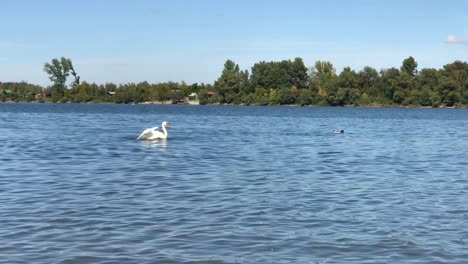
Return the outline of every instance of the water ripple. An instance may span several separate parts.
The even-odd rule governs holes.
[[[464,263],[468,258],[468,189],[466,152],[468,145],[468,120],[468,110],[416,109],[313,108],[195,106],[162,106],[19,104],[0,104],[0,215],[2,222],[0,229],[0,262],[9,263],[335,263]],[[168,141],[142,142],[134,140],[141,130],[167,119],[174,124]],[[344,129],[346,134],[334,135],[333,129]]]

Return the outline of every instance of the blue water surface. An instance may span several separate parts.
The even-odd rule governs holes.
[[[0,263],[307,263],[468,263],[468,109],[430,109],[196,106],[167,105],[29,104],[0,103]],[[144,128],[160,125],[164,120],[172,122],[168,141],[144,142],[135,140]],[[345,129],[345,134],[334,134],[333,129]]]

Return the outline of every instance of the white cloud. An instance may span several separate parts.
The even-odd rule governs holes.
[[[468,45],[468,40],[461,39],[453,35],[449,35],[446,40],[445,43],[451,44],[455,44]]]

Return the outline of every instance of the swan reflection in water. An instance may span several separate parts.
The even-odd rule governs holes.
[[[161,148],[166,149],[168,146],[167,139],[163,139],[159,140],[149,140],[141,141],[141,142],[145,147],[156,148]]]

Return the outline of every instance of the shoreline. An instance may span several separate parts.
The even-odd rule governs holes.
[[[425,109],[468,109],[468,105],[456,106],[449,106],[451,107],[443,106],[436,107],[426,106],[418,106],[412,105],[408,106],[402,105],[382,105],[378,104],[354,106],[354,105],[333,106],[313,105],[305,105],[303,106],[295,104],[279,105],[259,105],[253,104],[249,105],[241,104],[223,104],[218,103],[214,104],[204,104],[208,106],[210,105],[227,106],[253,106],[276,107],[321,107],[344,108],[407,108],[418,109],[416,108]],[[102,104],[125,105],[182,105],[199,106],[203,106],[198,101],[192,100],[188,102],[184,103],[173,103],[169,100],[164,102],[156,101],[149,101],[138,103],[130,103],[126,104],[122,103],[104,102],[93,102],[79,103],[65,102],[35,101],[28,102],[24,101],[14,102],[16,101],[8,101],[0,102],[0,104],[3,103],[13,104],[17,103],[30,104],[84,104]]]

